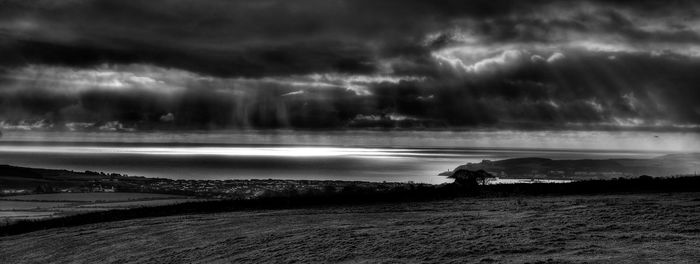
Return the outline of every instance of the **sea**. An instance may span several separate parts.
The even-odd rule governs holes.
[[[242,131],[179,133],[169,132],[147,133],[121,132],[67,132],[5,131],[0,141],[0,164],[29,167],[101,172],[174,179],[205,179],[210,180],[251,179],[340,180],[349,181],[408,182],[437,184],[452,181],[438,174],[466,163],[524,157],[538,157],[560,159],[652,158],[672,153],[687,152],[698,147],[697,134],[670,134],[654,135],[646,133],[589,135],[578,132],[525,133],[512,131],[446,132],[422,131],[417,132],[355,131],[350,132]]]

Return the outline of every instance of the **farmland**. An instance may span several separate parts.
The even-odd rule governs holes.
[[[56,193],[52,194],[41,194],[0,197],[0,225],[13,222],[17,220],[36,219],[51,217],[57,217],[81,213],[115,209],[122,209],[149,206],[158,206],[199,200],[184,196],[160,194],[138,193]]]
[[[85,263],[108,262],[131,263],[180,262],[194,263],[327,262],[381,263],[412,262],[445,263],[581,263],[692,263],[700,258],[700,193],[661,193],[657,194],[636,194],[504,197],[494,198],[460,198],[440,201],[278,210],[259,210],[209,214],[181,215],[102,223],[40,231],[0,238],[0,246],[5,252],[0,258],[1,263],[48,262],[59,259],[66,262]]]

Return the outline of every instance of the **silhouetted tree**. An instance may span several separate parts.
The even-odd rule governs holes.
[[[472,189],[476,188],[480,185],[486,185],[488,179],[495,177],[493,175],[483,170],[474,171],[463,169],[461,169],[454,172],[449,178],[455,179],[454,183],[462,186],[468,189]]]

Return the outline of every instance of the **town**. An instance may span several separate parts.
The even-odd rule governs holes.
[[[79,172],[64,170],[52,170],[24,168],[4,165],[0,167],[0,171],[7,175],[17,176],[21,181],[0,180],[0,195],[17,195],[47,193],[119,192],[174,194],[217,199],[251,199],[268,196],[285,196],[301,194],[328,193],[346,191],[353,189],[384,191],[400,188],[412,188],[428,184],[408,182],[373,182],[351,181],[306,180],[264,179],[236,180],[192,180],[156,178],[151,178],[113,173],[109,174],[91,171]]]

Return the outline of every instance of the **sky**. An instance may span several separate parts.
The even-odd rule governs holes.
[[[137,131],[268,129],[344,130],[361,129],[432,130],[493,130],[700,131],[700,1],[534,1],[296,0],[185,1],[165,0],[133,1],[110,0],[0,0],[0,130]]]

